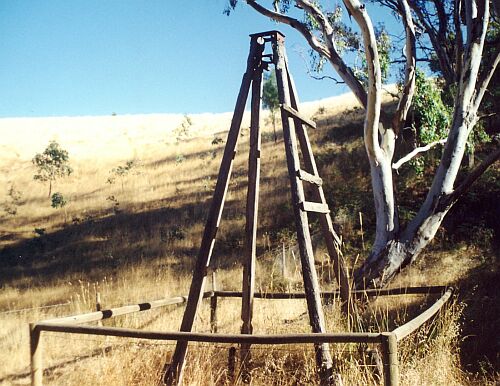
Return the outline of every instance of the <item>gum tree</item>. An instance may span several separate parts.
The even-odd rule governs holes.
[[[451,207],[500,155],[498,148],[464,178],[457,180],[467,141],[478,121],[480,106],[500,59],[499,41],[488,41],[487,34],[496,21],[490,17],[490,2],[486,0],[454,0],[440,1],[402,0],[386,0],[372,1],[392,10],[404,27],[404,78],[395,114],[391,118],[381,111],[382,74],[387,58],[380,49],[377,34],[366,6],[357,0],[343,0],[343,8],[327,9],[329,2],[302,0],[281,0],[267,1],[245,0],[246,4],[264,16],[293,28],[303,36],[320,62],[329,63],[365,109],[364,142],[370,166],[376,221],[376,233],[373,247],[362,266],[354,275],[356,286],[384,286],[404,267],[414,261],[433,238]],[[398,161],[394,159],[396,140],[404,125],[414,96],[417,61],[417,52],[426,51],[438,64],[448,87],[453,91],[453,109],[441,159],[425,198],[418,211],[405,227],[400,226],[393,183],[394,164],[400,165],[426,149],[418,148]],[[361,73],[347,61],[349,50],[362,51],[364,67]],[[430,43],[426,49],[417,50],[417,28],[421,39]],[[230,0],[226,13],[235,9],[238,0]],[[485,45],[495,47],[485,56]],[[356,29],[351,28],[348,23],[355,23]],[[348,19],[342,16],[347,11]]]
[[[32,162],[35,166],[37,170],[35,175],[33,176],[34,180],[49,183],[49,188],[48,197],[51,197],[53,182],[60,178],[70,175],[73,171],[72,167],[69,164],[69,155],[67,151],[61,148],[59,144],[55,141],[51,141],[43,153],[37,153],[32,160]]]

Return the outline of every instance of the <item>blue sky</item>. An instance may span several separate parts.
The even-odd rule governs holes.
[[[346,92],[346,88],[329,82],[312,80],[306,73],[306,65],[298,52],[307,52],[306,43],[293,29],[275,23],[257,14],[242,2],[229,17],[222,15],[227,0],[208,0],[186,1],[158,0],[139,1],[125,0],[19,0],[15,1],[3,0],[0,5],[0,117],[35,116],[65,116],[151,113],[182,113],[223,112],[233,110],[249,48],[248,34],[278,28],[287,35],[287,49],[291,70],[297,84],[300,99],[304,101],[314,100]],[[338,3],[332,0],[324,3]]]

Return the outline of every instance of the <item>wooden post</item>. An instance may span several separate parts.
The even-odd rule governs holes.
[[[325,321],[321,301],[317,274],[315,269],[313,252],[308,223],[307,213],[300,208],[300,203],[305,201],[303,186],[297,175],[300,168],[300,163],[298,154],[296,133],[290,129],[291,119],[285,110],[281,109],[282,124],[288,171],[291,185],[292,201],[295,219],[299,249],[302,267],[302,272],[311,327],[314,333],[326,333]],[[290,106],[290,95],[283,41],[284,37],[280,34],[276,34],[276,43],[273,47],[273,55],[276,68],[276,75],[280,104]],[[330,384],[333,376],[332,371],[332,360],[327,343],[316,344],[316,362],[320,373],[321,385]]]
[[[229,348],[228,357],[228,381],[232,384],[235,378],[236,360],[236,348],[233,346]]]
[[[96,292],[96,311],[98,312],[102,310],[101,300],[100,293],[98,292]],[[100,320],[96,323],[100,326],[102,326],[102,321]]]
[[[260,113],[262,89],[262,64],[260,56],[252,81],[251,113],[250,136],[250,146],[248,164],[248,183],[246,209],[245,242],[245,259],[243,267],[242,306],[241,317],[242,323],[241,332],[244,334],[252,334],[253,330],[252,322],[253,316],[253,308],[255,284],[256,246],[258,210],[260,179],[260,161],[261,143],[260,120]],[[244,374],[249,374],[247,370],[251,360],[250,345],[241,345],[241,361]],[[263,45],[265,43],[262,37],[259,38],[251,36],[254,40],[259,39]]]
[[[283,241],[282,248],[282,254],[281,263],[282,273],[282,277],[286,279],[287,278],[286,259],[286,249],[285,244]]]
[[[218,298],[215,294],[215,291],[217,291],[216,275],[215,271],[213,272],[212,273],[212,290],[214,293],[210,300],[210,320],[211,332],[216,334],[217,330],[217,310]]]
[[[391,332],[383,333],[382,334],[383,366],[384,366],[384,386],[399,386],[399,368],[397,352],[397,339],[395,334]]]
[[[100,293],[98,292],[96,292],[96,311],[100,311],[102,310],[101,301]]]
[[[37,328],[35,323],[29,323],[30,337],[30,342],[31,374],[31,386],[42,386],[43,378],[43,350],[41,338],[41,331]]]
[[[242,80],[242,84],[239,92],[231,125],[228,136],[210,209],[194,271],[187,302],[180,329],[183,333],[191,331],[203,294],[203,289],[215,241],[216,234],[218,230],[236,151],[237,142],[240,135],[242,120],[250,87],[256,68],[256,58],[260,58],[264,47],[256,39],[252,39],[247,64],[247,68]],[[178,341],[173,355],[171,364],[165,374],[164,379],[165,384],[172,385],[181,383],[185,357],[187,352],[188,341]]]

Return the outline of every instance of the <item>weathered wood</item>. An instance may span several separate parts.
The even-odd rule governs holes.
[[[330,211],[327,204],[323,203],[313,202],[304,201],[299,204],[301,210],[307,212],[321,213],[323,214],[330,213]]]
[[[300,179],[307,182],[312,183],[318,186],[322,186],[323,182],[322,178],[316,175],[314,175],[303,170],[298,170],[297,174]]]
[[[212,290],[214,294],[210,299],[210,328],[212,333],[216,333],[217,331],[218,326],[217,319],[217,312],[218,298],[215,294],[216,290],[217,292],[217,287],[216,276],[215,272],[212,272]]]
[[[335,274],[341,291],[341,298],[344,303],[344,311],[353,317],[357,314],[355,307],[351,302],[351,286],[347,269],[341,251],[341,240],[334,230],[332,221],[329,213],[324,213],[319,216],[320,224],[330,258],[334,265]],[[295,129],[300,145],[306,170],[310,174],[317,176],[319,175],[311,144],[307,132],[301,123],[297,118],[294,122]],[[286,70],[288,78],[291,102],[291,106],[298,110],[299,101],[298,97],[293,79],[287,67]],[[313,186],[313,197],[315,200],[326,204],[326,199],[321,185]]]
[[[255,277],[256,245],[258,213],[260,174],[260,156],[261,148],[260,117],[260,111],[262,87],[262,68],[254,73],[252,88],[251,108],[250,143],[250,147],[248,165],[248,184],[246,208],[245,247],[245,259],[243,267],[243,280],[242,313],[241,312],[242,325],[241,332],[245,334],[251,334],[253,330],[252,324],[253,306],[253,294],[255,291]]]
[[[170,298],[130,305],[94,312],[64,317],[62,318],[48,319],[43,321],[43,323],[52,323],[50,322],[60,323],[79,324],[98,321],[132,313],[144,311],[169,305],[181,304],[186,301],[187,297],[183,296]],[[206,292],[202,296],[206,298],[212,296],[212,292]]]
[[[449,300],[454,290],[450,287],[446,291],[434,304],[425,311],[410,321],[392,331],[398,341],[402,340],[404,338],[416,330],[421,326],[439,311],[444,304]]]
[[[30,343],[30,356],[31,378],[31,382],[32,386],[42,386],[43,380],[43,352],[41,336],[41,330],[36,323],[29,323]]]
[[[96,292],[96,311],[101,311],[102,309],[100,293],[98,292]]]
[[[69,333],[89,335],[108,336],[167,341],[185,341],[209,343],[234,344],[268,345],[311,344],[318,344],[323,342],[334,343],[382,343],[382,334],[378,333],[314,333],[292,334],[261,335],[249,334],[220,334],[187,332],[177,331],[173,332],[155,331],[151,331],[113,327],[86,326],[50,323],[36,323],[36,327],[41,331],[45,331]]]
[[[394,333],[382,333],[383,366],[384,368],[384,386],[399,386],[399,366],[397,352],[397,339]]]
[[[230,347],[228,351],[228,380],[232,385],[234,382],[235,378],[236,358],[236,348],[234,347]]]
[[[295,131],[290,130],[291,121],[289,112],[282,107],[281,113],[284,141],[292,198],[299,249],[301,258],[302,272],[310,322],[313,332],[318,333],[324,333],[326,329],[324,315],[321,302],[318,280],[314,265],[314,258],[308,223],[307,213],[300,210],[299,203],[305,201],[302,183],[297,176],[297,170],[300,170],[300,164]],[[286,64],[286,56],[282,38],[278,38],[276,44],[273,45],[273,50],[279,99],[282,106],[290,106],[290,94]],[[327,343],[316,344],[316,361],[320,374],[322,384],[330,383],[332,376],[332,360]]]
[[[180,328],[181,331],[191,331],[202,295],[206,274],[210,261],[217,231],[219,226],[236,150],[237,142],[240,135],[242,120],[251,83],[258,64],[256,58],[260,58],[264,46],[256,39],[252,39],[251,43],[246,72],[243,76],[242,83],[238,96],[224,152],[214,193],[194,271],[185,311]],[[171,364],[164,376],[164,382],[169,385],[180,383],[187,349],[187,341],[178,341],[173,355]]]
[[[259,62],[259,67],[254,73],[252,84],[251,111],[250,136],[250,145],[248,165],[248,184],[246,210],[245,243],[245,260],[243,270],[243,283],[242,310],[241,315],[242,323],[241,332],[244,334],[253,334],[253,328],[252,322],[253,316],[253,295],[255,291],[256,240],[257,236],[258,205],[259,201],[260,171],[261,136],[260,127],[260,113],[262,89],[262,63]],[[250,345],[242,345],[241,350],[241,358],[242,370],[245,375],[249,377],[248,366],[251,361]]]
[[[416,287],[404,287],[400,288],[378,289],[358,290],[354,290],[351,292],[353,297],[357,298],[370,297],[387,296],[410,295],[422,295],[443,293],[447,290],[447,286],[432,286],[428,287],[422,286]],[[254,294],[254,298],[263,299],[303,299],[306,297],[305,293],[300,292],[292,293],[278,293],[256,292]],[[218,297],[222,297],[237,298],[242,296],[242,292],[234,291],[216,291],[215,294]],[[321,297],[326,298],[332,298],[340,296],[340,291],[331,291],[329,292],[321,292]]]
[[[301,121],[302,123],[307,125],[314,129],[316,129],[316,123],[313,121],[305,117],[295,109],[294,108],[290,106],[285,104],[281,104],[280,106],[288,115]]]

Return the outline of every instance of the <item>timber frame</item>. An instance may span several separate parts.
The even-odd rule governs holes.
[[[229,183],[248,94],[251,89],[251,111],[247,201],[246,205],[245,250],[242,291],[242,334],[253,334],[252,317],[255,286],[256,241],[257,230],[261,147],[260,117],[263,73],[271,64],[275,67],[286,157],[304,285],[310,324],[313,333],[326,333],[325,322],[314,258],[308,219],[308,212],[317,213],[330,258],[333,263],[345,310],[354,307],[350,299],[350,289],[347,272],[340,250],[341,242],[333,227],[329,210],[307,132],[305,126],[315,128],[315,123],[299,112],[299,102],[294,83],[289,71],[284,44],[285,37],[280,31],[269,31],[250,35],[250,51],[227,140],[209,213],[195,267],[186,307],[180,328],[180,332],[191,332],[203,294],[204,286],[209,269],[212,253]],[[181,383],[188,342],[179,340],[164,376],[165,384],[172,385]],[[332,360],[327,343],[317,343],[316,347],[316,361],[323,385],[335,383],[332,367]],[[247,364],[250,360],[250,346],[243,344],[241,353]],[[312,200],[306,200],[303,181],[312,185]],[[299,147],[303,161],[302,167],[299,156]],[[264,53],[270,45],[270,53]]]

